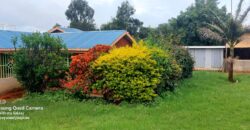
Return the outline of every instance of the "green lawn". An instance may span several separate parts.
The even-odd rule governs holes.
[[[71,101],[49,102],[39,98],[35,98],[27,100],[23,100],[15,103],[15,105],[26,104],[31,104],[34,106],[45,106],[45,111],[34,111],[27,113],[32,119],[25,121],[4,121],[0,120],[0,129],[5,130],[33,130],[37,129],[46,130],[61,130],[65,129],[80,130],[143,130],[222,130],[250,130],[250,75],[243,74],[241,75],[236,75],[236,77],[239,81],[239,83],[232,84],[226,81],[226,74],[213,72],[195,72],[193,78],[183,81],[179,86],[175,93],[166,94],[163,98],[157,98],[155,103],[148,106],[144,105],[128,104],[124,103],[119,106],[91,101],[83,102]]]

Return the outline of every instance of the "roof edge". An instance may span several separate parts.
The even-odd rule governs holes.
[[[187,48],[194,49],[222,49],[227,47],[224,46],[184,46],[184,48],[186,48],[189,49]]]
[[[112,42],[111,46],[115,46],[118,42],[119,41],[125,36],[128,36],[129,40],[131,40],[132,44],[133,42],[134,44],[135,40],[129,33],[130,32],[125,31],[123,34],[114,41]]]
[[[51,33],[55,31],[56,30],[58,30],[62,32],[63,34],[64,32],[64,30],[59,27],[55,27],[53,28],[47,31],[49,32],[47,33]]]

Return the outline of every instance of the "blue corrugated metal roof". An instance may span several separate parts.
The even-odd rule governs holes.
[[[84,31],[74,28],[59,28],[61,29],[65,32],[72,32],[70,33],[75,32],[82,32]]]
[[[79,48],[83,49],[87,49],[92,47],[98,44],[110,45],[121,36],[125,33],[127,32],[123,30],[112,30],[110,31],[86,31],[71,33],[57,33],[51,34],[52,36],[61,38],[68,48],[73,49]],[[18,46],[22,44],[21,37],[22,34],[28,35],[32,33],[21,32],[11,31],[0,30],[0,48],[8,49],[13,48],[13,45],[11,39],[14,37],[18,37]]]
[[[0,30],[0,48],[9,49],[14,48],[12,41],[12,38],[17,37],[18,37],[17,46],[21,45],[22,42],[20,38],[22,34],[27,35],[31,33],[24,32],[10,31]]]

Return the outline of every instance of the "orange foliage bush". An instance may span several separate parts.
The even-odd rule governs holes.
[[[96,45],[96,46],[87,51],[82,54],[81,54],[74,56],[71,57],[72,61],[70,65],[70,70],[69,68],[70,76],[67,80],[67,82],[64,82],[64,87],[68,88],[69,89],[77,89],[75,87],[82,90],[86,93],[88,91],[89,87],[92,83],[94,80],[94,78],[92,70],[90,66],[90,64],[94,61],[101,55],[104,53],[107,53],[111,48],[110,46],[104,45]]]

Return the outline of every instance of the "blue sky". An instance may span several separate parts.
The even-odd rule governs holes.
[[[64,26],[68,26],[69,23],[66,18],[64,14],[71,0],[10,0],[0,0],[0,29],[7,25],[7,29],[12,29],[23,31],[46,31],[52,27],[56,22]],[[194,0],[129,0],[131,4],[135,7],[136,11],[134,17],[138,18],[143,21],[145,26],[156,27],[158,24],[167,22],[169,18],[175,17],[181,12],[179,11],[184,11],[187,7],[194,3]],[[95,21],[98,27],[102,24],[108,22],[111,18],[115,16],[118,7],[123,0],[88,0],[91,7],[95,8]],[[220,6],[226,5],[229,10],[230,7],[230,0],[220,0]],[[245,7],[250,4],[250,0],[245,0]],[[239,0],[233,0],[235,9]],[[250,17],[246,22],[247,25],[250,21]]]

